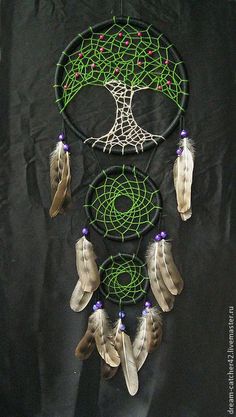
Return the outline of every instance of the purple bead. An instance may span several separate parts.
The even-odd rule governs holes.
[[[144,305],[145,305],[146,308],[150,308],[151,306],[151,302],[150,301],[146,301]]]
[[[179,157],[180,155],[181,157],[183,150],[182,148],[178,148],[176,151],[176,153]]]
[[[120,331],[124,331],[125,330],[125,326],[122,322],[119,327]]]
[[[119,318],[124,318],[126,314],[125,313],[124,311],[120,311],[119,314]]]
[[[147,309],[143,309],[142,311],[142,315],[145,316],[149,313],[148,312]]]
[[[98,310],[98,308],[96,304],[93,305],[93,310],[94,312]]]
[[[188,137],[188,133],[184,128],[180,133],[180,137],[183,138],[184,138]]]
[[[63,147],[64,151],[67,152],[69,151],[69,145],[68,144],[64,144]]]
[[[163,239],[166,239],[168,235],[169,234],[165,231],[161,231],[161,233],[160,234]]]
[[[65,136],[63,132],[61,132],[58,137],[59,140],[62,141],[65,139]]]
[[[87,236],[89,233],[89,231],[85,226],[82,230],[82,234],[85,236]]]
[[[96,305],[98,309],[101,309],[102,307],[103,306],[101,301],[100,300],[96,302]]]
[[[157,234],[154,239],[154,240],[158,242],[162,240],[161,234]]]

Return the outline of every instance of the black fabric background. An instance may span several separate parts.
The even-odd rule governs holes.
[[[121,373],[110,382],[101,382],[99,372],[100,360],[96,354],[83,364],[74,357],[75,346],[85,330],[90,308],[78,315],[69,309],[69,301],[76,279],[74,244],[85,221],[85,216],[82,206],[88,185],[99,171],[95,157],[88,146],[83,146],[72,133],[68,132],[69,141],[71,145],[74,207],[69,213],[52,221],[48,214],[50,197],[48,156],[54,147],[56,137],[61,127],[61,119],[54,101],[53,82],[55,67],[62,50],[75,35],[89,26],[121,13],[120,2],[111,0],[96,1],[56,0],[2,1],[1,128],[1,256],[0,313],[1,319],[0,372],[0,417],[226,417],[228,405],[227,381],[228,307],[235,302],[235,265],[232,224],[234,208],[232,195],[234,189],[233,174],[235,151],[234,147],[236,127],[235,106],[236,63],[235,44],[236,0],[133,0],[123,2],[123,14],[142,19],[153,24],[170,38],[180,52],[186,64],[190,81],[191,93],[185,122],[196,144],[196,159],[193,190],[193,217],[186,223],[181,222],[176,212],[171,167],[175,158],[177,130],[158,150],[148,173],[160,185],[165,211],[165,225],[174,239],[174,254],[185,281],[184,293],[176,300],[175,309],[164,317],[164,340],[159,350],[151,355],[140,373],[140,391],[134,399],[128,395]],[[122,158],[97,153],[101,166],[106,167],[118,162],[132,163],[143,169],[150,153]],[[109,255],[120,251],[120,244],[110,243],[105,246],[102,238],[92,231],[91,235],[100,263]],[[142,119],[146,127],[155,125],[155,113],[146,99]],[[134,330],[134,320],[141,308],[141,304],[128,310],[128,328],[132,336]],[[88,105],[83,113],[92,115],[89,129],[96,126],[96,118]],[[142,242],[140,252],[142,258],[153,231]],[[104,108],[102,130],[109,121],[109,107]],[[128,243],[121,249],[132,253],[136,243]],[[116,313],[116,306],[106,305],[113,319]]]

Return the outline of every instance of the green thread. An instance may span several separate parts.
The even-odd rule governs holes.
[[[90,185],[90,197],[85,205],[90,214],[90,224],[98,226],[104,237],[117,238],[123,241],[133,235],[139,238],[145,229],[149,226],[153,226],[153,221],[159,209],[160,209],[158,196],[159,190],[152,190],[149,185],[149,177],[145,176],[144,178],[137,174],[135,167],[132,170],[132,172],[126,171],[124,166],[120,168],[120,173],[114,175],[112,172],[108,173],[104,170],[102,180],[96,185]],[[119,200],[122,206],[122,211],[119,207]]]
[[[120,25],[115,23],[102,33],[105,39],[99,39],[99,33],[91,32],[89,37],[81,38],[81,42],[76,51],[68,55],[68,60],[64,67],[64,77],[61,85],[63,92],[59,99],[62,103],[62,107],[61,111],[63,111],[79,91],[84,87],[88,85],[103,86],[107,83],[115,80],[123,83],[134,90],[148,88],[157,91],[158,87],[162,89],[160,92],[176,103],[181,110],[181,99],[184,94],[184,85],[187,81],[181,77],[178,67],[183,63],[180,61],[176,62],[169,52],[170,45],[166,46],[162,39],[162,34],[157,37],[153,37],[149,32],[149,27],[146,29],[142,29],[142,36],[138,36],[138,29],[131,25],[127,22],[127,24]],[[152,51],[153,55],[148,55],[148,51]],[[119,37],[119,33],[122,33],[122,37]],[[128,41],[128,46],[124,43]],[[79,54],[84,54],[80,58]],[[170,81],[170,86],[166,83]],[[117,69],[120,71],[116,74]],[[100,48],[104,48],[101,52]],[[168,64],[164,63],[168,60]],[[80,74],[76,77],[76,73]]]
[[[105,267],[100,266],[102,291],[105,293],[105,297],[120,304],[130,303],[134,303],[145,295],[148,278],[146,274],[145,264],[140,262],[140,260],[134,255],[131,257],[127,257],[127,255],[121,254],[115,257],[109,257],[105,262]],[[122,283],[120,277],[124,274],[129,276],[129,281],[125,283]]]

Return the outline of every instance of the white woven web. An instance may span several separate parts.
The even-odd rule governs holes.
[[[108,133],[98,138],[92,137],[85,139],[94,146],[100,142],[103,146],[103,151],[109,151],[109,154],[113,147],[120,147],[123,155],[126,147],[134,148],[137,153],[143,150],[143,144],[146,142],[153,142],[158,143],[159,139],[164,139],[162,136],[149,133],[138,125],[134,118],[132,111],[132,100],[135,91],[145,89],[145,87],[130,87],[117,80],[113,80],[106,83],[105,86],[111,93],[116,103],[116,115],[114,123],[112,127]]]

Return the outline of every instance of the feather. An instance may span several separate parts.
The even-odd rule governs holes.
[[[175,191],[176,189],[177,208],[181,216],[182,220],[186,221],[190,218],[192,214],[191,205],[191,193],[192,181],[194,165],[194,150],[192,141],[187,138],[180,139],[179,146],[182,150],[181,156],[178,156],[174,164],[173,172]]]
[[[86,360],[90,356],[93,351],[95,347],[95,340],[96,322],[94,321],[93,314],[89,317],[88,324],[88,326],[85,334],[78,344],[76,349],[75,352],[75,356],[79,358],[81,360]]]
[[[181,276],[174,262],[171,250],[172,246],[170,242],[169,242],[164,239],[160,240],[162,241],[157,242],[157,257],[161,275],[166,286],[170,293],[174,295],[180,294],[183,288],[183,281]]]
[[[113,378],[116,374],[119,367],[119,366],[116,367],[112,367],[106,363],[102,358],[101,360],[101,373],[102,377],[106,380]]]
[[[120,359],[112,341],[111,332],[109,324],[107,315],[103,309],[99,309],[91,315],[94,325],[95,329],[95,340],[97,349],[100,355],[105,362],[112,367],[117,367],[120,363]]]
[[[174,296],[170,292],[166,286],[163,280],[160,269],[158,255],[158,242],[154,242],[150,244],[147,252],[146,259],[148,274],[152,291],[161,309],[166,312],[172,310],[174,303]]]
[[[83,290],[81,284],[80,280],[79,279],[76,285],[72,294],[70,302],[70,306],[73,311],[78,312],[82,311],[87,305],[92,297],[93,293],[94,292],[87,292]]]
[[[70,159],[68,151],[64,151],[62,142],[58,142],[55,151],[51,154],[50,167],[51,188],[52,196],[52,203],[49,212],[50,216],[53,217],[57,216],[58,213],[63,213],[64,209],[69,203],[71,199],[70,184],[71,179],[70,170]]]
[[[136,362],[137,367],[138,371],[143,365],[149,353],[151,352],[160,345],[162,337],[162,322],[160,314],[156,308],[147,309],[147,314],[142,316],[139,320],[139,324],[138,328],[133,345],[133,351]]]
[[[93,245],[87,240],[85,236],[84,236],[78,240],[76,244],[76,264],[77,270],[80,280],[82,289],[85,291],[90,293],[95,291],[99,287],[100,283],[100,277],[98,269],[96,262],[96,257],[93,249]]]
[[[119,319],[116,324],[114,336],[114,343],[117,351],[120,357],[120,360],[127,388],[130,395],[133,396],[137,393],[138,389],[138,378],[137,369],[132,346],[130,338],[125,332],[120,330],[121,320]]]

